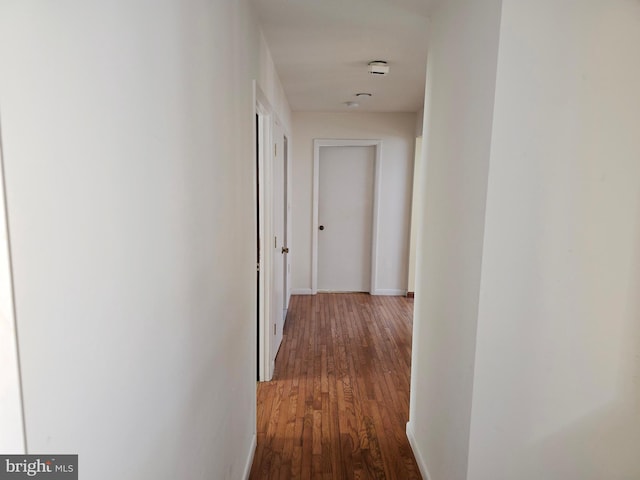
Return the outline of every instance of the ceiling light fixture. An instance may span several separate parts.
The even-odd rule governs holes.
[[[368,65],[368,70],[370,74],[377,75],[385,75],[389,73],[389,67],[387,62],[382,60],[370,61]]]
[[[365,98],[372,97],[372,94],[370,93],[362,92],[360,93],[356,93],[355,96],[361,98]]]

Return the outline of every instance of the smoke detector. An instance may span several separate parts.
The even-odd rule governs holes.
[[[377,60],[375,61],[371,61],[368,65],[368,70],[370,74],[375,75],[385,75],[389,73],[389,67],[387,61]]]
[[[345,104],[348,108],[355,108],[359,107],[359,103],[352,101],[345,102]]]

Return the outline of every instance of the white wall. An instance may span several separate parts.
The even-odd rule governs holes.
[[[428,66],[426,211],[417,291],[409,434],[419,461],[430,470],[430,480],[536,480],[624,480],[640,478],[640,460],[636,452],[640,439],[640,333],[638,291],[640,287],[640,109],[640,3],[626,0],[573,2],[504,0],[500,14],[497,1],[491,17],[481,17],[473,1],[443,2],[433,21],[434,29]],[[498,66],[493,89],[490,72],[495,66],[496,41],[482,42],[482,29],[493,38],[500,18]],[[484,147],[466,151],[473,129]],[[485,155],[468,164],[478,151],[491,153],[488,164]],[[489,65],[472,73],[474,60]],[[482,123],[477,115],[481,105],[486,115]],[[491,136],[490,151],[485,147],[488,132]],[[479,193],[486,188],[486,205]],[[464,21],[474,17],[473,27]]]
[[[24,433],[22,417],[21,391],[17,349],[17,340],[14,317],[12,284],[6,214],[2,162],[2,153],[0,147],[0,452],[7,454],[24,454]]]
[[[416,118],[416,113],[327,113],[293,112],[292,182],[293,241],[291,250],[292,260],[292,284],[294,291],[303,292],[311,289],[312,188],[313,164],[313,139],[382,139],[381,178],[379,197],[379,224],[377,289],[400,293],[407,289],[411,189]]]
[[[262,78],[264,90],[285,120],[290,115],[283,100],[273,97],[280,89],[247,1],[189,2],[165,0],[94,2],[3,1],[0,16],[0,103],[24,392],[28,451],[80,453],[83,475],[90,479],[241,478],[250,454],[255,427],[256,326],[255,283],[255,223],[252,78]]]
[[[280,81],[268,46],[264,35],[260,31],[260,42],[258,48],[259,55],[258,59],[259,63],[259,68],[257,80],[260,87],[269,101],[270,106],[274,111],[286,135],[290,135],[292,127],[292,114],[287,99]]]
[[[409,433],[419,462],[430,471],[429,480],[460,480],[466,478],[477,315],[487,178],[488,172],[501,1],[448,0],[434,12],[428,59],[424,135],[425,165],[423,183],[423,228],[418,237],[417,278],[414,325]]]
[[[424,108],[421,108],[416,114],[416,129],[415,136],[420,138],[423,134],[424,124]]]
[[[412,186],[412,199],[411,212],[410,235],[410,243],[408,265],[408,284],[407,291],[415,294],[418,233],[421,228],[420,222],[423,216],[422,183],[422,170],[424,162],[423,147],[423,143],[422,139],[424,123],[424,108],[421,108],[416,114],[416,141],[414,151],[414,164]]]
[[[415,144],[414,163],[412,190],[411,224],[410,225],[410,243],[408,263],[408,284],[407,288],[408,292],[415,293],[416,267],[418,234],[420,227],[420,220],[423,216],[422,183],[422,175],[421,171],[423,167],[422,142],[422,135],[416,138]]]
[[[640,2],[622,0],[573,2],[504,0],[484,248],[469,467],[469,480],[602,480],[640,479],[640,475],[640,230]]]

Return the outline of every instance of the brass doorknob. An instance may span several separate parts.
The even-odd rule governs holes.
[[[289,248],[287,247],[282,247],[282,251],[281,249],[282,254],[289,253]]]

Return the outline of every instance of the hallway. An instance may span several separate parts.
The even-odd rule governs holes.
[[[329,479],[373,478],[380,479],[417,479],[421,478],[405,434],[405,427],[408,417],[413,301],[402,297],[371,296],[367,294],[319,294],[315,296],[292,296],[284,336],[277,359],[273,381],[258,384],[257,445],[250,479],[324,478]]]

